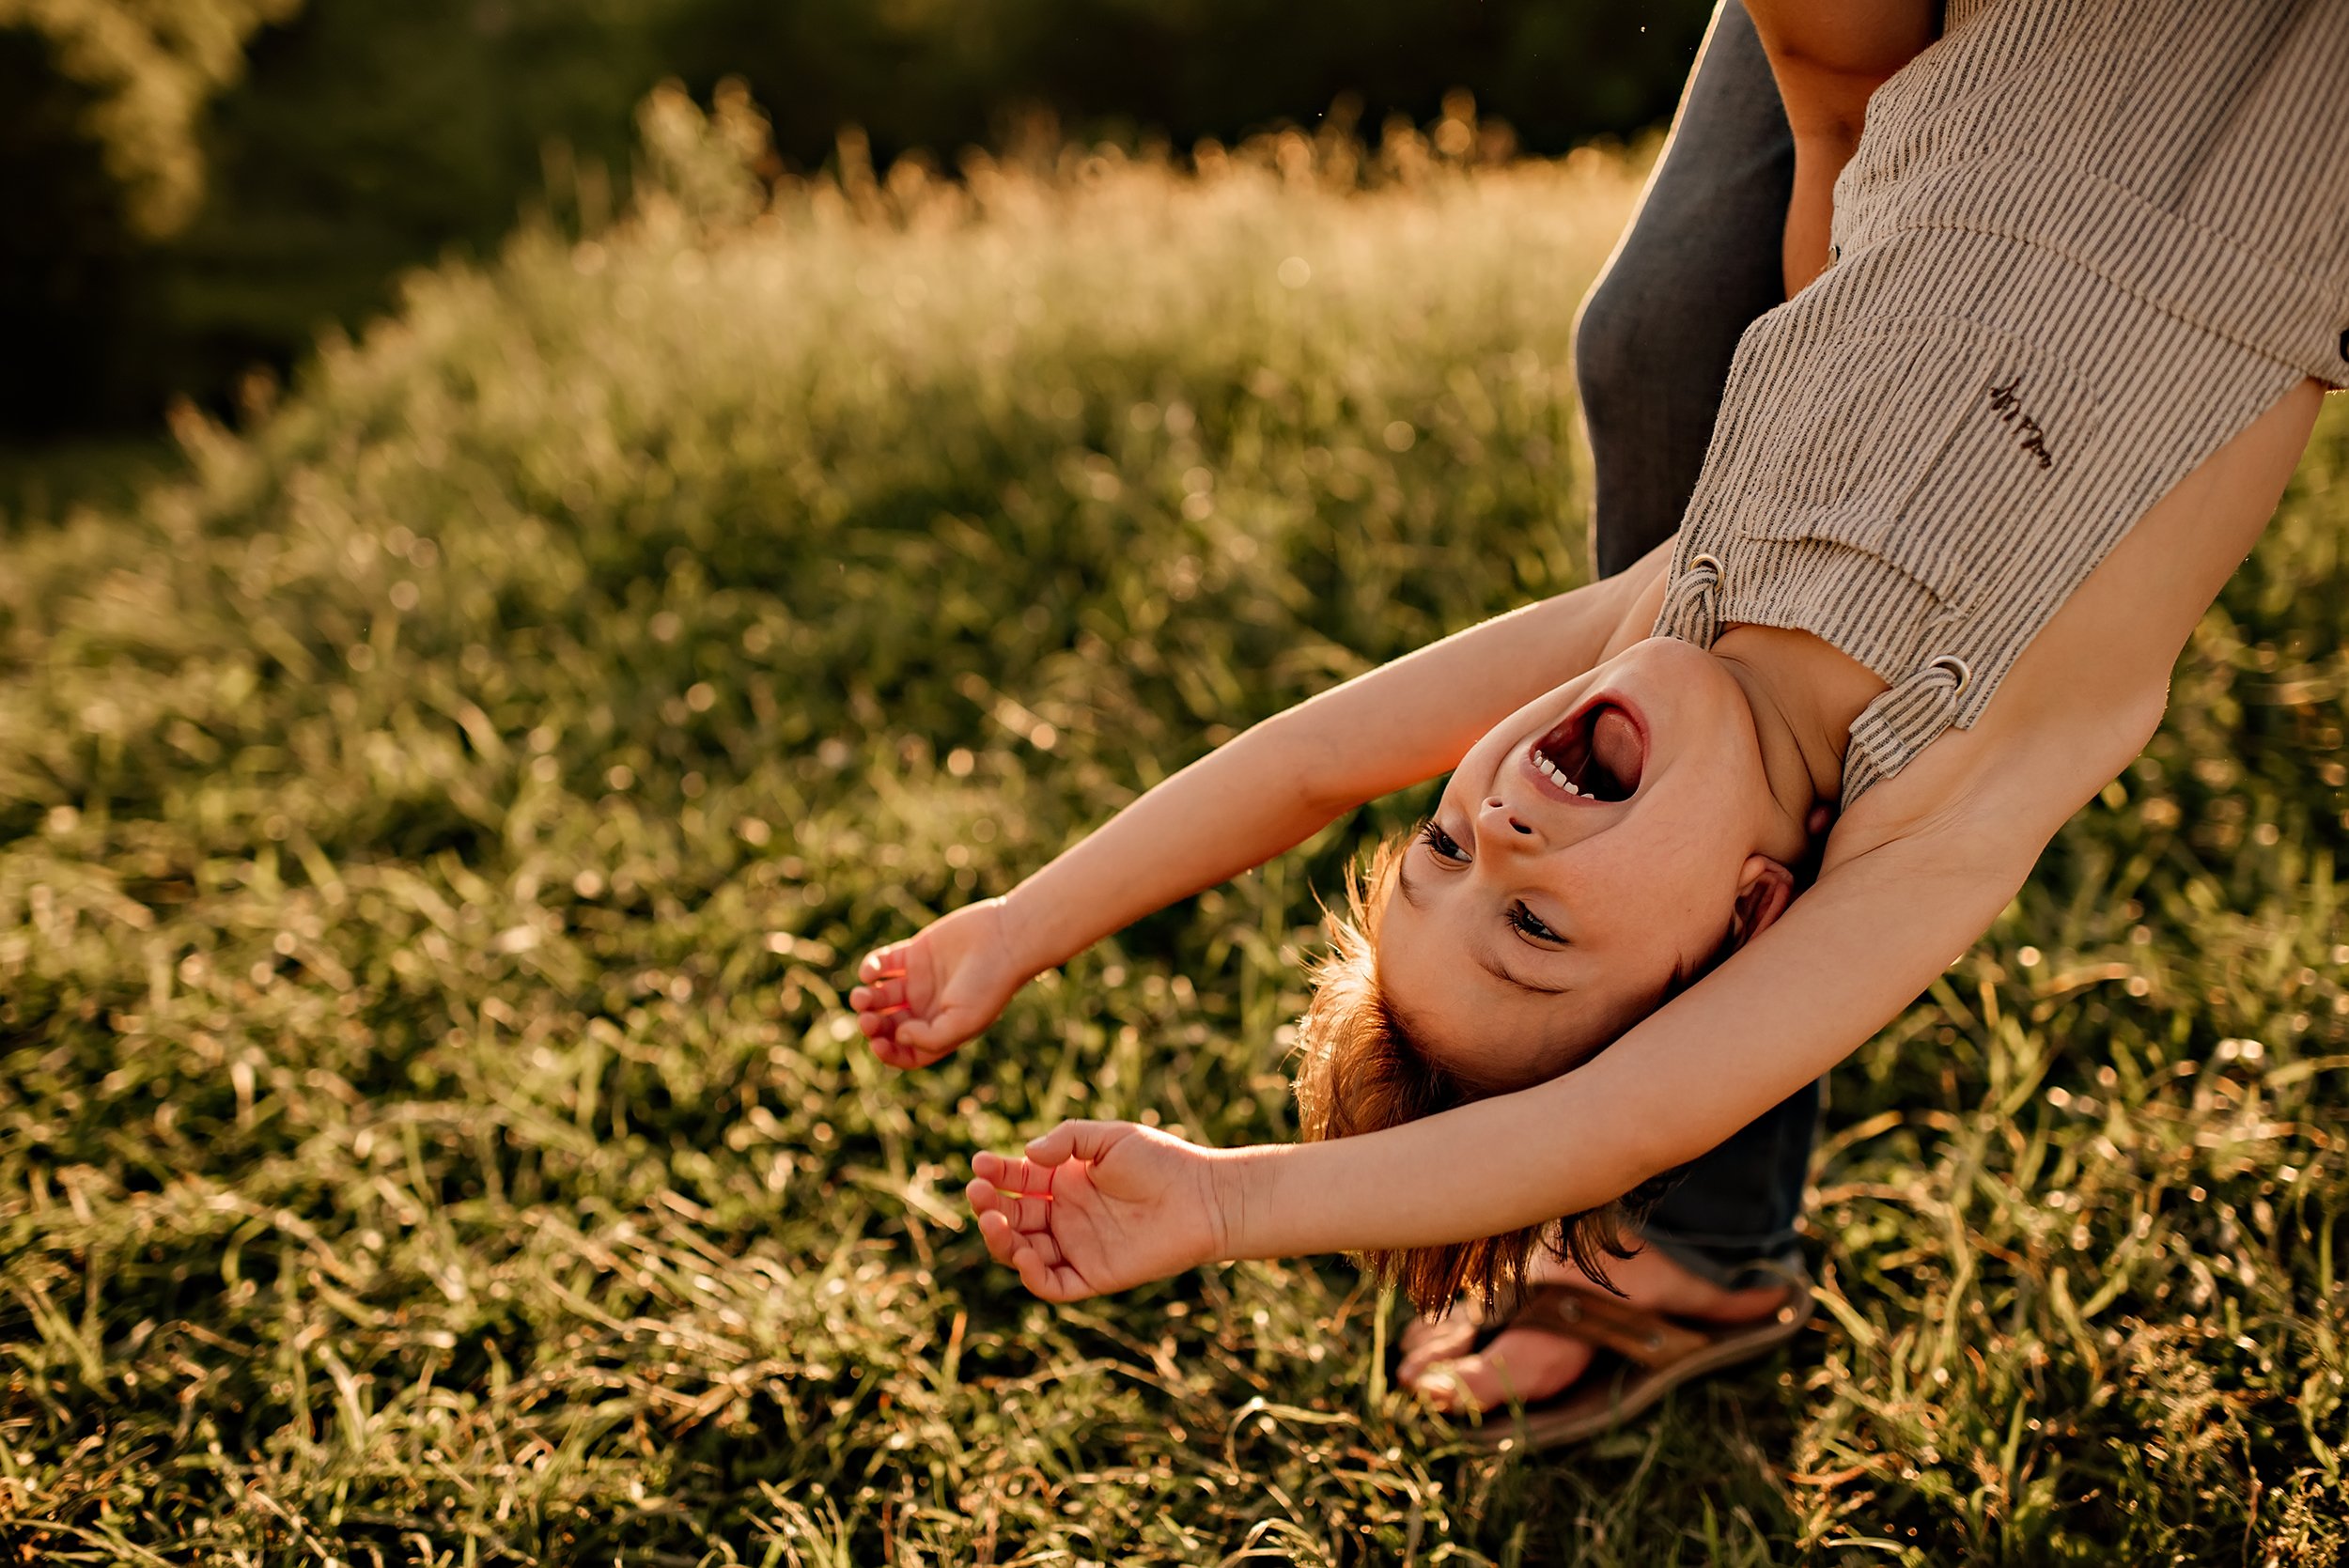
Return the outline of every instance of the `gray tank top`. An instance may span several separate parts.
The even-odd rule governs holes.
[[[1702,474],[1684,518],[1657,632],[1709,646],[1724,625],[1755,624],[1813,631],[1890,683],[1854,725],[1843,772],[1846,807],[1944,731],[1977,719],[2025,646],[2139,516],[2305,376],[2349,383],[2349,0],[1952,0],[1947,33],[1874,95],[1861,142],[1835,187],[1834,262],[1819,280],[1753,323],[1740,341]]]

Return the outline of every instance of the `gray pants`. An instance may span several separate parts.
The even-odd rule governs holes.
[[[1737,338],[1755,317],[1783,302],[1782,238],[1793,179],[1793,147],[1774,79],[1741,0],[1721,0],[1663,152],[1630,229],[1580,309],[1575,349],[1580,397],[1595,459],[1594,562],[1601,576],[1627,567],[1676,531],[1703,460]],[[1797,1259],[1796,1232],[1822,1098],[1815,1083],[1778,1106],[1692,1165],[1641,1227],[1648,1243],[1705,1279],[1735,1286],[1766,1277],[1760,1265]]]

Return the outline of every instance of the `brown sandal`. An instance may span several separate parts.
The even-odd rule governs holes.
[[[1532,1328],[1592,1343],[1613,1355],[1600,1359],[1556,1398],[1532,1406],[1490,1409],[1468,1436],[1486,1448],[1513,1444],[1532,1451],[1578,1443],[1617,1428],[1685,1381],[1759,1357],[1792,1339],[1813,1314],[1813,1298],[1806,1281],[1793,1280],[1789,1296],[1774,1313],[1757,1321],[1718,1324],[1670,1316],[1637,1307],[1594,1288],[1548,1282],[1528,1289],[1516,1311],[1494,1328]]]

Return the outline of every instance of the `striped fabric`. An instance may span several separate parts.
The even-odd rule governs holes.
[[[1703,473],[1683,522],[1658,633],[1708,645],[1724,625],[1758,624],[1813,631],[1870,668],[1890,687],[1855,723],[1843,775],[1846,807],[1950,726],[1973,722],[2026,645],[2139,516],[2303,377],[2349,383],[2349,0],[1953,0],[1948,34],[1875,94],[1862,141],[1835,189],[1835,264],[1800,295],[1757,320],[1741,339]]]

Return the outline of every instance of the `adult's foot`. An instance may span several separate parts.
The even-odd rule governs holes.
[[[1480,1349],[1473,1344],[1480,1329],[1470,1311],[1459,1306],[1440,1318],[1414,1323],[1401,1337],[1397,1381],[1440,1411],[1504,1407],[1512,1398],[1532,1405],[1563,1390],[1584,1373],[1596,1352],[1591,1343],[1546,1329],[1504,1329]],[[1697,1321],[1729,1324],[1754,1322],[1767,1317],[1788,1299],[1789,1287],[1773,1283],[1732,1291],[1700,1278],[1652,1247],[1610,1265],[1610,1279],[1633,1305]],[[1544,1254],[1529,1272],[1529,1282],[1563,1281],[1597,1288],[1580,1269]]]

